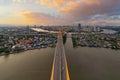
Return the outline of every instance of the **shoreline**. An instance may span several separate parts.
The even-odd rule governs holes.
[[[0,56],[10,55],[11,54],[18,54],[24,52],[33,50],[37,50],[49,48],[54,48],[52,47],[48,47],[44,48],[36,48],[25,50],[16,52],[6,53],[0,53]]]

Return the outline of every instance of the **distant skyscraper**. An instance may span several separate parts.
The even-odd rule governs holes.
[[[30,34],[30,26],[28,24],[27,29],[27,33]]]
[[[81,24],[78,24],[78,29],[80,33],[81,31],[82,27],[81,29]]]
[[[36,24],[35,26],[34,24],[34,28],[37,28]]]
[[[100,32],[100,27],[98,27],[94,26],[94,32]]]

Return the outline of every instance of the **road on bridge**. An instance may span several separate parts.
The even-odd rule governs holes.
[[[52,71],[51,80],[70,80],[68,69],[66,58],[65,53],[64,47],[63,43],[62,34],[63,33],[59,32],[58,37],[58,42],[56,46],[54,59],[53,63],[53,67]]]

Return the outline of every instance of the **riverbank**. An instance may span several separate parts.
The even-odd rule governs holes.
[[[28,51],[37,50],[49,48],[55,48],[54,44],[53,46],[46,46],[48,47],[44,46],[40,48],[41,47],[35,48],[34,48],[26,50],[17,51],[13,52],[5,53],[0,53],[0,56],[8,55],[12,54],[16,54]]]
[[[96,48],[107,48],[116,50],[120,50],[120,40],[119,36],[115,35],[105,34],[95,34],[89,33],[86,33],[82,34],[72,35],[73,39],[72,37],[73,41],[73,46],[89,47]]]

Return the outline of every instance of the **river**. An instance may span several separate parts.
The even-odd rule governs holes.
[[[112,49],[96,48],[87,48],[82,47],[74,48],[72,46],[72,42],[70,36],[68,36],[67,41],[65,45],[65,48],[67,60],[70,76],[71,80],[120,80],[120,51],[110,50]],[[42,49],[38,50],[39,49],[27,51],[20,53],[16,54],[12,54],[4,56],[0,56],[0,80],[50,80],[51,73],[53,60],[54,54],[54,48],[44,48],[46,49]]]
[[[112,49],[96,48],[89,48],[85,47],[87,48],[82,47],[74,48],[72,46],[72,41],[70,37],[68,37],[65,46],[67,61],[69,67],[69,71],[71,80],[120,80],[120,51],[110,50]]]
[[[114,34],[118,32],[114,30],[104,29],[103,30],[101,33],[110,34]]]
[[[16,54],[12,54],[4,56],[0,56],[0,80],[50,80],[51,73],[53,60],[54,53],[54,49],[52,48],[44,48],[46,49],[34,50],[27,51],[20,53]]]

